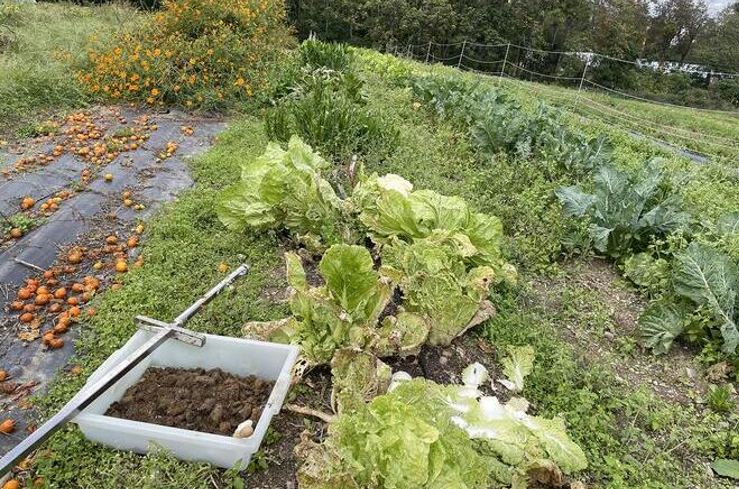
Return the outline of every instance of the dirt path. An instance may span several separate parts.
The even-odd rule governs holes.
[[[186,159],[207,149],[225,125],[222,121],[199,119],[180,113],[147,114],[131,108],[98,108],[85,113],[78,121],[59,121],[56,134],[18,142],[4,149],[0,162],[8,162],[0,179],[0,211],[6,229],[20,222],[28,227],[21,239],[10,239],[7,230],[0,236],[0,301],[4,309],[0,313],[0,369],[6,370],[16,387],[12,393],[0,393],[0,412],[16,421],[17,430],[11,435],[0,438],[0,454],[5,453],[28,433],[30,412],[25,409],[24,398],[42,391],[58,369],[64,368],[73,353],[73,340],[84,325],[84,319],[74,322],[61,347],[51,349],[39,336],[52,327],[58,319],[46,309],[36,308],[33,322],[20,322],[21,313],[11,310],[11,301],[17,301],[18,291],[30,277],[44,281],[41,272],[53,268],[56,272],[50,289],[80,282],[86,277],[94,277],[101,285],[92,294],[115,282],[115,259],[131,261],[137,257],[136,248],[124,245],[129,236],[139,237],[134,230],[140,222],[193,183],[189,175]],[[80,250],[82,262],[73,266],[62,266],[70,250]],[[32,197],[36,202],[30,209],[21,210],[20,205],[24,197]],[[119,237],[121,243],[114,250],[105,240],[110,236]],[[90,156],[84,148],[96,150],[100,146],[100,157]],[[69,307],[62,299],[58,307]]]

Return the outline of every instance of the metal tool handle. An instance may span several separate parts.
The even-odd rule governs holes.
[[[249,270],[248,265],[242,264],[227,277],[215,286],[178,316],[177,316],[173,322],[174,326],[181,326],[187,321],[206,304],[212,300],[216,296],[225,288],[233,283],[238,278],[247,274]]]
[[[180,327],[207,303],[238,278],[248,273],[248,265],[241,265],[226,278],[210,290],[175,319],[173,324],[162,323],[156,334],[135,351],[114,367],[91,386],[82,390],[63,406],[61,410],[6,454],[0,461],[0,477],[11,470],[39,445],[99,397],[168,339],[176,337],[177,331],[184,331]]]

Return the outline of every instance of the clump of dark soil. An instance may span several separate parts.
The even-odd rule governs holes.
[[[120,401],[112,404],[106,413],[108,416],[203,432],[231,436],[239,424],[250,419],[255,427],[274,384],[254,376],[242,377],[227,373],[219,369],[208,370],[198,369],[160,368],[150,367],[145,372],[141,379],[129,388]]]

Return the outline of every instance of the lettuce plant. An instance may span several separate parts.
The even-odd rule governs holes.
[[[428,334],[428,326],[425,319],[400,310],[397,316],[379,321],[380,315],[389,303],[394,287],[389,277],[374,270],[374,263],[368,250],[361,246],[340,244],[330,247],[323,255],[318,268],[325,284],[318,286],[309,285],[300,257],[294,253],[286,253],[287,280],[292,289],[290,300],[291,317],[276,321],[247,323],[244,327],[244,333],[248,335],[301,345],[303,356],[308,363],[313,365],[329,363],[338,349],[345,348],[367,349],[384,356],[417,348],[424,343]]]
[[[382,250],[383,273],[394,280],[403,292],[404,308],[427,318],[430,324],[428,342],[433,345],[445,345],[471,327],[479,324],[493,315],[496,309],[487,299],[491,285],[502,280],[490,266],[473,267],[468,271],[464,261],[466,254],[471,252],[465,241],[445,231],[438,230],[426,238],[419,238],[410,243],[396,239]]]
[[[327,167],[328,163],[297,137],[292,137],[285,152],[278,144],[270,143],[263,155],[243,165],[239,182],[225,189],[217,203],[218,216],[222,223],[233,230],[241,230],[247,227],[258,229],[285,228],[298,235],[317,242],[321,241],[327,244],[342,242],[350,230],[344,215],[343,202],[337,196],[328,181],[321,177],[320,171]]]
[[[373,488],[378,489],[466,489],[508,486],[526,488],[529,482],[554,482],[562,486],[563,474],[574,474],[587,466],[584,452],[568,437],[562,420],[527,415],[528,402],[518,397],[503,405],[494,397],[484,397],[477,388],[488,378],[484,367],[478,364],[464,370],[465,385],[440,385],[426,379],[409,379],[392,383],[389,391],[376,397],[369,403],[355,403],[352,409],[343,410],[329,426],[329,436],[321,444],[305,441],[295,449],[304,461],[298,472],[299,489]],[[370,361],[366,366],[369,371],[375,368]]]
[[[499,379],[500,383],[513,392],[519,392],[523,391],[524,385],[524,378],[533,371],[534,355],[534,351],[531,346],[511,347],[508,348],[507,354],[502,361],[503,369],[506,379]]]
[[[666,179],[658,159],[652,159],[642,170],[631,176],[608,165],[602,166],[594,176],[595,194],[586,193],[578,186],[560,187],[554,192],[562,203],[564,213],[569,216],[585,217],[589,220],[588,235],[595,249],[615,258],[620,258],[632,253],[644,250],[654,236],[663,236],[676,230],[689,228],[690,216],[681,210],[682,204],[680,197],[666,189]]]
[[[436,230],[448,231],[465,250],[463,254],[465,263],[469,266],[491,266],[502,276],[515,281],[515,270],[503,260],[501,249],[503,240],[502,223],[497,217],[473,212],[464,200],[458,197],[444,196],[430,190],[413,190],[413,185],[398,175],[390,174],[380,177],[374,174],[356,185],[352,197],[355,206],[359,211],[359,219],[368,229],[370,235],[374,241],[381,244],[388,243],[395,238],[407,242],[428,237]]]

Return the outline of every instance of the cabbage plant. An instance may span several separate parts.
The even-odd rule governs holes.
[[[589,222],[588,235],[595,249],[616,258],[644,250],[653,237],[663,236],[679,229],[688,229],[691,221],[690,216],[682,210],[682,202],[680,197],[669,190],[659,159],[652,159],[642,170],[631,176],[609,165],[602,166],[593,177],[594,193],[585,192],[581,187],[573,186],[559,188],[554,192],[562,204],[564,213],[569,216],[586,218]]]

